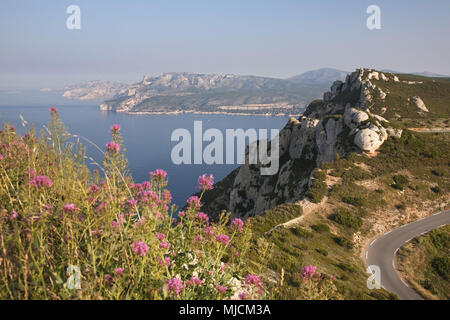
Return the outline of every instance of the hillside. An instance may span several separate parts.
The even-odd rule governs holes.
[[[320,69],[308,71],[296,76],[286,79],[288,80],[297,83],[323,84],[328,86],[335,81],[339,80],[343,81],[348,73],[348,72],[331,68],[320,68]]]
[[[111,110],[120,112],[139,113],[177,113],[188,112],[242,114],[300,114],[310,100],[319,97],[324,88],[323,84],[294,83],[287,80],[250,76],[185,73],[167,73],[156,77],[145,77],[141,82],[134,84],[119,92],[113,99],[106,101],[99,107],[103,110]]]
[[[346,81],[336,81],[323,99],[311,102],[302,117],[290,120],[279,135],[280,153],[280,170],[276,176],[260,176],[259,165],[243,165],[216,185],[215,192],[205,196],[206,204],[204,210],[212,214],[221,210],[231,211],[233,217],[247,218],[253,225],[255,251],[254,262],[276,279],[283,274],[289,279],[285,294],[293,299],[299,286],[295,274],[301,264],[314,264],[328,274],[336,274],[339,290],[347,298],[387,298],[386,292],[367,290],[363,250],[373,238],[396,227],[448,207],[450,184],[449,176],[450,138],[448,119],[450,115],[450,80],[446,79],[384,73],[369,69],[360,69],[346,77]],[[259,251],[270,250],[272,256],[263,263],[258,262]],[[434,130],[437,126],[441,129],[438,133]]]

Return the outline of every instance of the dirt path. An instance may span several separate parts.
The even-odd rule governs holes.
[[[301,206],[303,212],[301,216],[297,217],[286,222],[275,226],[273,228],[266,232],[266,234],[270,233],[280,227],[289,228],[293,226],[297,225],[307,217],[309,216],[328,201],[328,197],[324,197],[324,198],[321,202],[317,204],[310,201],[306,199],[301,200],[295,203]]]

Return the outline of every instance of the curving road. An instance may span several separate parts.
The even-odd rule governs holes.
[[[398,295],[399,299],[404,300],[424,300],[421,296],[401,280],[394,266],[394,262],[395,256],[400,247],[411,240],[432,230],[441,227],[450,223],[450,209],[400,227],[389,232],[372,241],[365,251],[366,266],[375,265],[379,267],[381,276],[380,281],[382,287],[389,291]]]

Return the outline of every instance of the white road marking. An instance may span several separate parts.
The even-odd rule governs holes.
[[[370,244],[369,246],[371,246],[375,243],[377,239],[374,239]]]
[[[400,248],[397,248],[394,253],[394,255],[396,255]]]
[[[405,286],[409,287],[409,285],[400,277],[399,277],[402,282]]]
[[[368,251],[366,251],[366,252],[365,256],[367,261],[368,258]]]

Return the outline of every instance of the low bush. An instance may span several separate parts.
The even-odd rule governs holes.
[[[450,279],[450,258],[448,257],[437,257],[432,260],[431,264],[435,272],[443,278],[443,279],[448,280]]]
[[[359,229],[362,225],[362,218],[357,213],[353,213],[344,209],[339,209],[336,213],[334,217],[334,220],[338,223],[344,226],[354,229],[355,231]]]
[[[310,187],[307,194],[311,201],[315,203],[320,203],[325,196],[327,192],[327,186],[325,182],[326,174],[324,171],[318,170],[316,169],[313,174],[313,178],[314,178]]]

